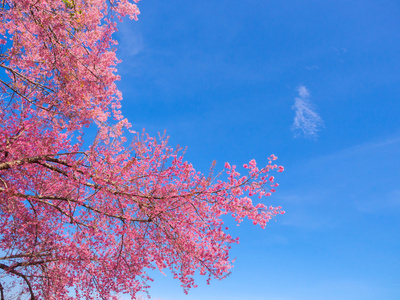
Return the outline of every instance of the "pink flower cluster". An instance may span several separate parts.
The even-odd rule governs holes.
[[[248,174],[241,176],[235,166],[226,162],[224,176],[213,176],[213,165],[208,176],[196,171],[191,164],[185,161],[180,150],[169,147],[165,137],[153,138],[145,134],[137,134],[128,145],[123,133],[131,126],[121,114],[121,94],[116,87],[115,67],[117,62],[112,34],[116,30],[115,17],[120,19],[125,16],[135,19],[139,13],[135,4],[127,0],[5,0],[0,15],[0,41],[6,49],[1,55],[0,66],[8,75],[8,80],[0,79],[1,96],[0,101],[0,268],[8,279],[0,278],[0,290],[9,294],[20,288],[20,293],[29,295],[33,299],[117,299],[118,293],[128,293],[134,299],[137,292],[147,290],[150,279],[145,270],[169,268],[176,278],[180,280],[185,291],[195,286],[193,277],[196,271],[211,278],[225,278],[232,266],[229,252],[231,245],[239,241],[226,232],[222,216],[231,215],[239,224],[246,218],[264,228],[269,220],[278,214],[284,213],[281,208],[252,202],[271,195],[277,186],[269,172],[275,170],[282,172],[283,168],[272,163],[277,159],[273,154],[266,166],[259,168],[254,160],[243,166]],[[84,147],[83,128],[95,123],[100,130],[90,147]]]

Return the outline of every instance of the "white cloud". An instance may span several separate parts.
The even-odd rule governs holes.
[[[310,137],[316,138],[318,132],[323,125],[323,121],[319,115],[315,112],[313,106],[309,100],[310,94],[308,90],[305,86],[302,85],[297,88],[299,95],[300,96],[295,98],[295,103],[292,108],[295,110],[295,116],[293,126],[292,128],[294,132],[295,136],[299,136]]]
[[[321,68],[317,65],[312,65],[310,66],[306,66],[305,69],[309,71],[319,70]]]
[[[128,57],[138,55],[144,48],[143,37],[140,32],[135,26],[135,22],[125,20],[125,22],[119,24],[118,28],[119,44],[119,50],[121,51],[121,55],[128,58]]]

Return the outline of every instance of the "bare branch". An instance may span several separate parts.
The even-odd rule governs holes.
[[[34,295],[32,287],[26,275],[23,274],[13,269],[8,266],[1,263],[0,264],[0,269],[2,269],[9,273],[16,275],[20,277],[24,280],[27,285],[31,296],[31,300],[35,300],[36,299]]]

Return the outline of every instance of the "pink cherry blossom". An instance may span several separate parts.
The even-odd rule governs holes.
[[[116,30],[116,21],[121,21],[124,15],[136,20],[139,12],[134,0],[4,0],[1,6],[0,40],[5,50],[1,53],[0,66],[8,76],[8,80],[1,76],[0,119],[0,268],[4,274],[0,279],[0,289],[6,299],[17,290],[33,299],[117,299],[119,293],[130,294],[133,300],[138,292],[147,290],[152,280],[145,271],[149,269],[169,270],[180,282],[185,292],[195,286],[194,277],[196,272],[207,276],[209,282],[212,278],[221,279],[229,274],[233,261],[228,254],[232,245],[240,241],[227,233],[222,216],[230,214],[239,225],[246,218],[265,229],[267,222],[284,211],[279,207],[266,206],[263,201],[276,190],[268,188],[274,179],[268,174],[276,168],[279,173],[284,169],[271,163],[277,156],[271,156],[266,166],[258,168],[254,159],[244,166],[247,175],[241,175],[235,166],[227,163],[220,177],[213,175],[214,163],[207,176],[198,172],[184,159],[181,149],[169,147],[166,135],[156,138],[138,132],[129,143],[123,133],[130,131],[130,124],[120,112],[122,97],[116,86],[116,66],[119,62],[112,35]],[[90,124],[97,126],[98,132],[91,146],[85,146],[84,131]],[[253,204],[255,198],[262,200]]]

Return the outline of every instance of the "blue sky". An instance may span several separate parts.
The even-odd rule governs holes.
[[[188,146],[186,158],[200,171],[207,172],[212,161],[216,159],[220,169],[225,161],[240,165],[254,158],[260,163],[266,163],[268,155],[275,153],[286,171],[276,176],[280,186],[268,203],[282,205],[287,212],[262,230],[245,221],[231,233],[241,238],[241,243],[233,248],[232,256],[237,258],[232,275],[222,281],[213,281],[209,287],[203,278],[198,278],[199,287],[184,295],[179,283],[168,276],[156,274],[150,292],[153,298],[165,300],[196,299],[234,300],[239,299],[304,300],[325,299],[360,300],[375,299],[400,300],[400,24],[400,1],[327,1],[235,1],[142,0],[139,4],[141,12],[138,22],[126,20],[119,28],[119,57],[124,61],[117,67],[122,79],[119,86],[124,95],[123,112],[138,131],[143,127],[152,134],[166,129],[172,145]]]

